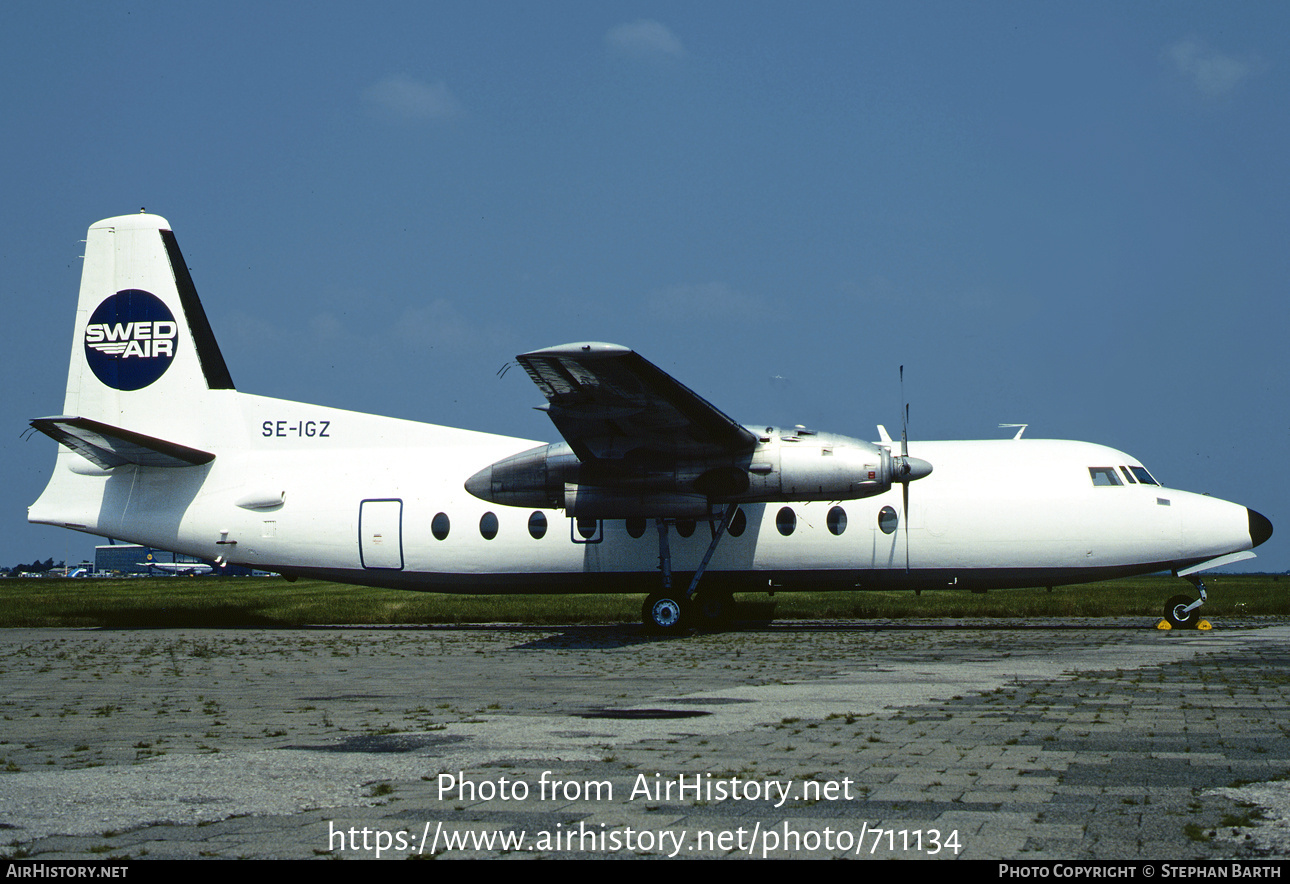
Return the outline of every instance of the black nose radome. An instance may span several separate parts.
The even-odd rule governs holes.
[[[1269,539],[1273,532],[1272,522],[1256,511],[1247,508],[1249,524],[1249,531],[1253,547],[1257,547]]]

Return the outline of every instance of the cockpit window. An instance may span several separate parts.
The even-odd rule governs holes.
[[[1126,466],[1121,465],[1119,469],[1129,484],[1137,484],[1136,480]]]
[[[1118,486],[1123,484],[1117,474],[1114,467],[1090,467],[1089,470],[1092,480],[1094,486]]]
[[[1141,484],[1159,485],[1160,483],[1156,481],[1146,469],[1140,466],[1130,466],[1129,469]]]

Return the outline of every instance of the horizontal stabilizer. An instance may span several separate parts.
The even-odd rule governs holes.
[[[205,464],[214,460],[214,454],[115,427],[83,417],[59,416],[31,420],[30,425],[104,469],[109,469],[126,464],[155,467],[185,467]]]

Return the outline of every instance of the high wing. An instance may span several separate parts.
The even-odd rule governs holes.
[[[549,401],[545,409],[566,442],[541,446],[500,459],[471,476],[464,484],[468,492],[481,499],[508,506],[562,508],[577,519],[705,518],[726,504],[820,500],[839,501],[881,494],[895,481],[908,481],[930,473],[931,465],[907,456],[893,457],[886,448],[835,434],[789,431],[786,435],[768,428],[764,434],[742,426],[656,366],[626,347],[602,343],[576,343],[524,353],[516,357]]]
[[[612,469],[617,465],[650,465],[734,455],[754,450],[758,437],[634,351],[618,345],[599,343],[575,343],[530,352],[516,357],[550,403],[546,410],[558,430],[582,463]]]

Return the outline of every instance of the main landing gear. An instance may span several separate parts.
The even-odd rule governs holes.
[[[642,621],[647,630],[660,633],[671,633],[678,632],[683,628],[684,614],[683,594],[663,591],[652,593],[646,598],[642,610]]]
[[[673,588],[671,562],[667,523],[662,517],[655,520],[659,538],[659,558],[663,581],[663,589],[647,596],[642,609],[642,621],[648,631],[665,634],[676,634],[691,625],[714,625],[728,615],[732,604],[732,596],[717,589],[698,593],[699,583],[719,543],[726,533],[737,511],[736,504],[728,504],[714,528],[712,539],[686,590],[680,593]]]
[[[1200,598],[1194,599],[1186,595],[1177,595],[1169,599],[1164,609],[1164,621],[1157,627],[1163,629],[1210,629],[1208,622],[1200,618],[1199,609],[1207,600],[1207,594],[1202,581],[1197,575],[1181,575],[1196,587]]]
[[[727,621],[734,604],[733,594],[717,589],[705,591],[688,600],[679,592],[654,592],[647,597],[642,608],[642,621],[648,631],[663,634],[676,634],[689,627],[714,628]]]

